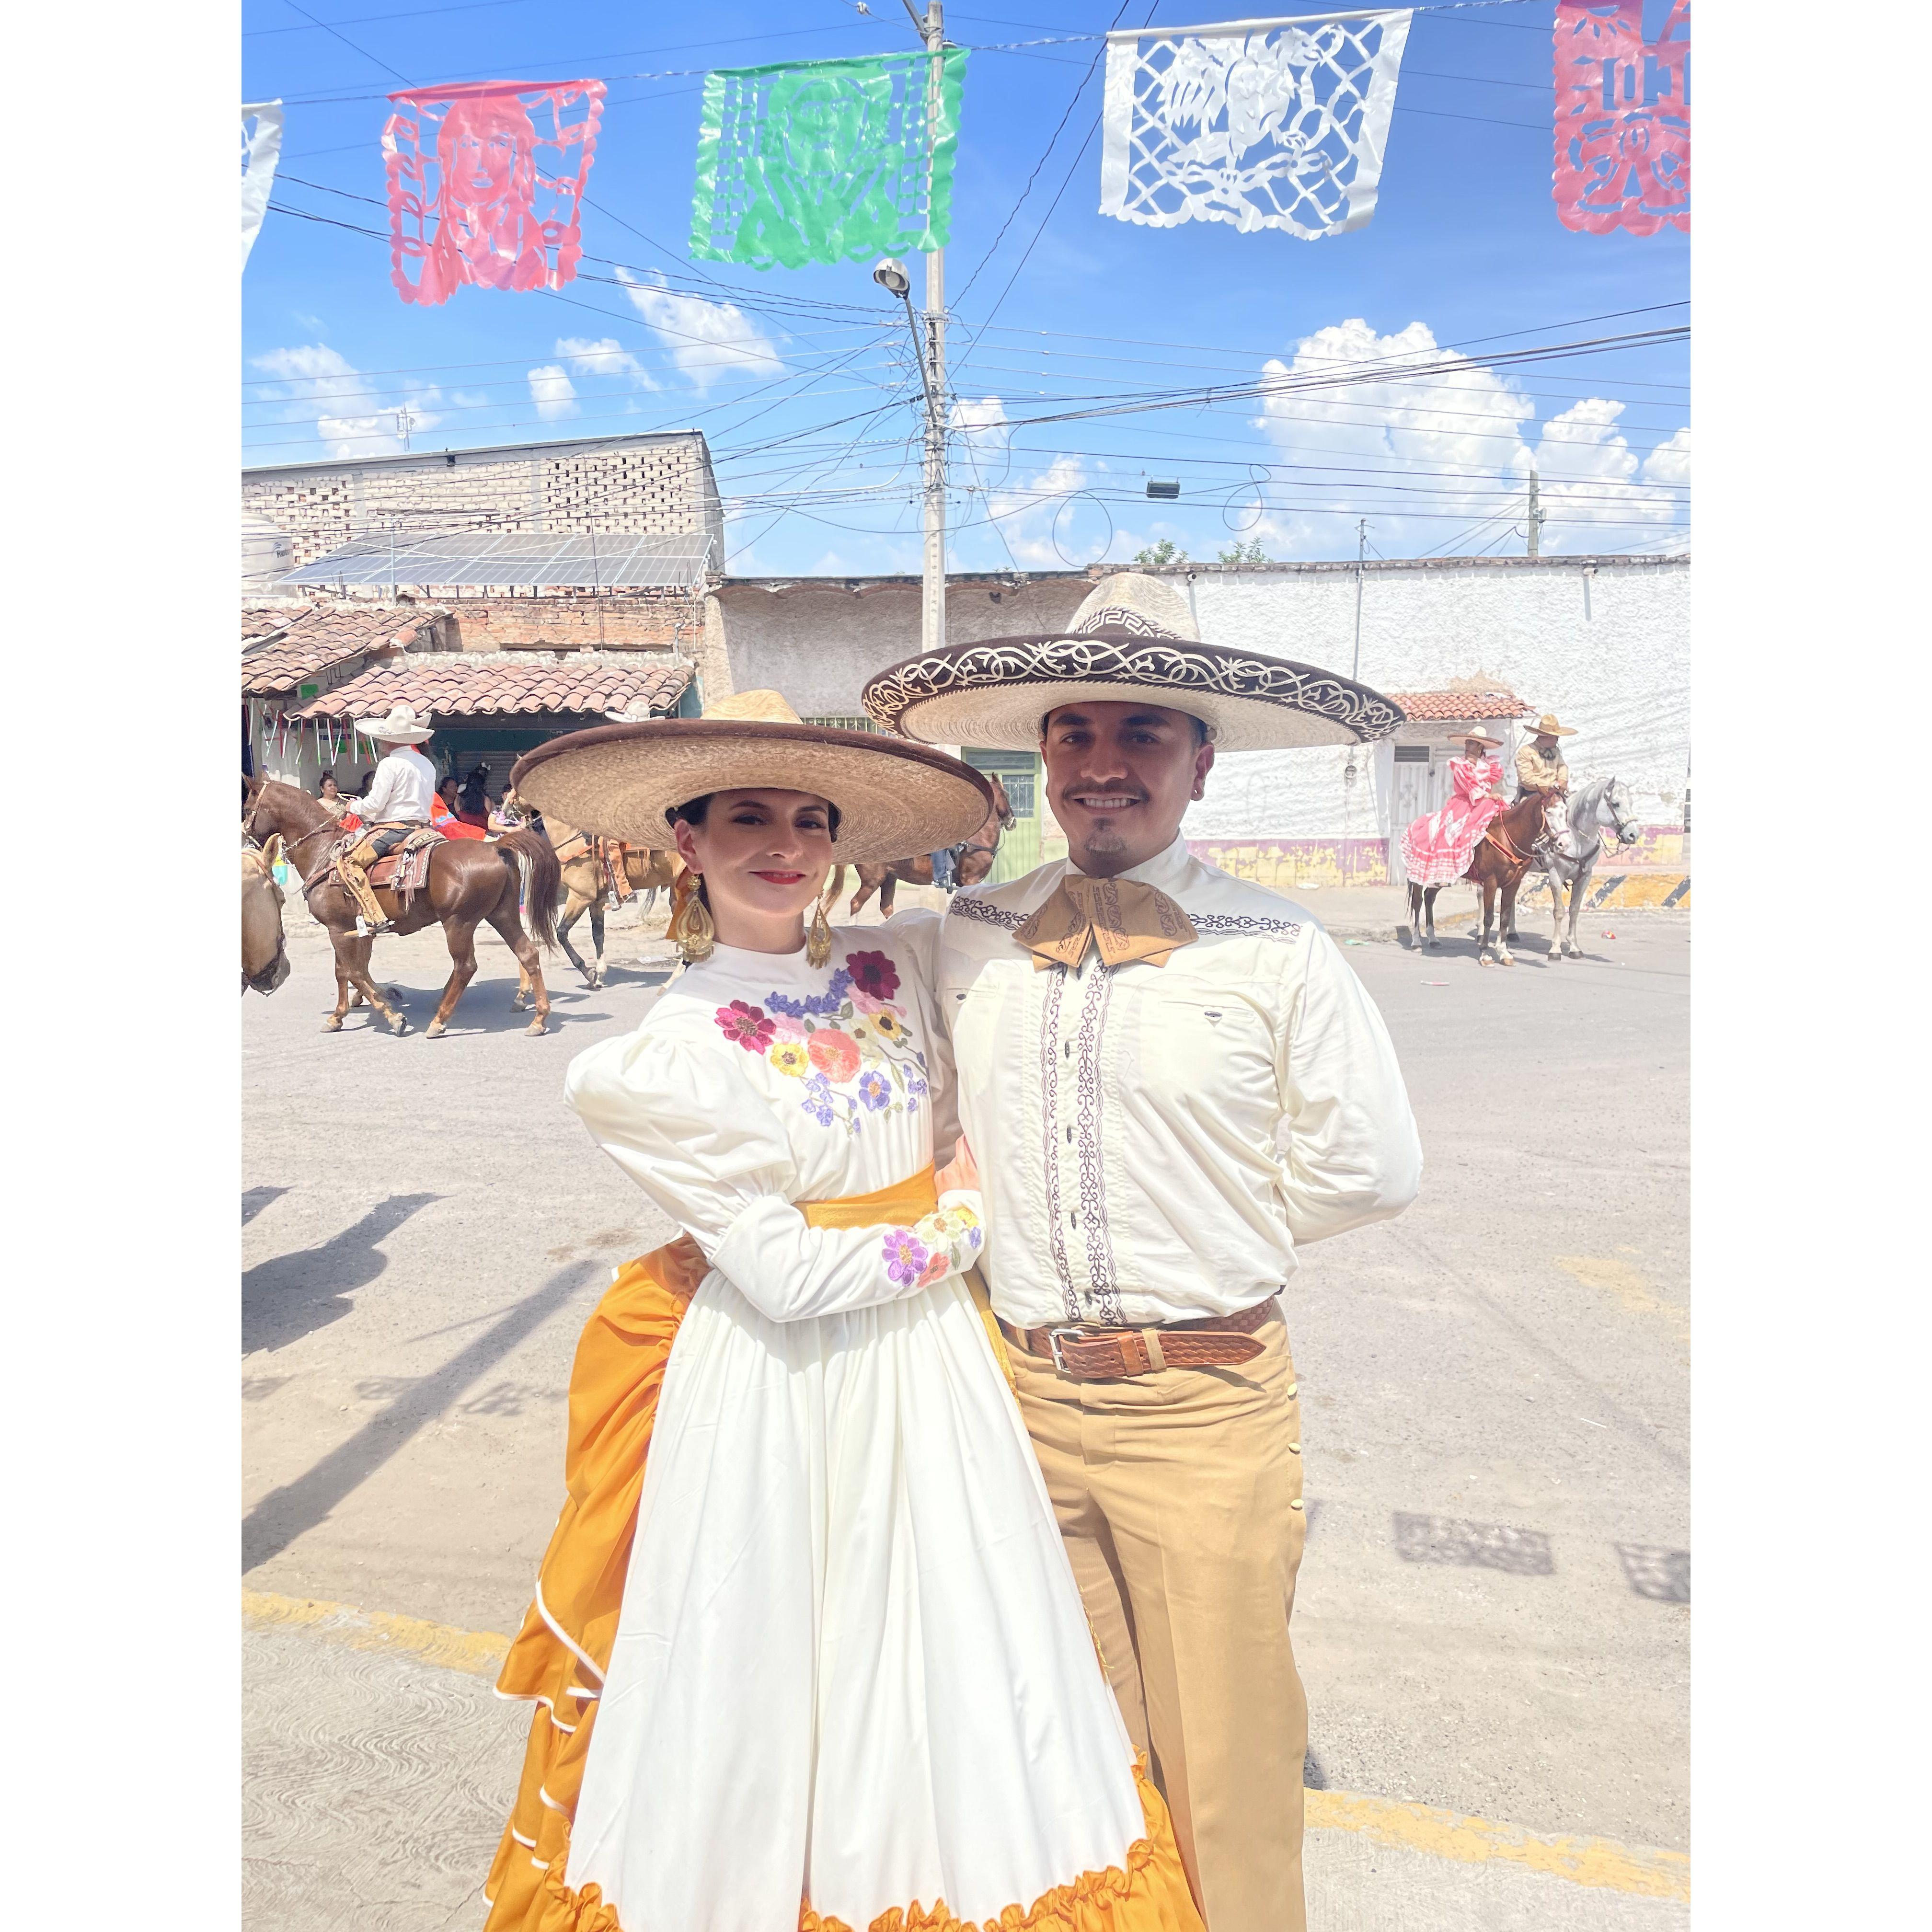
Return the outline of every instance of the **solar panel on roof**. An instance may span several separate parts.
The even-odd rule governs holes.
[[[480,531],[429,537],[391,537],[387,532],[364,535],[290,574],[280,581],[287,585],[538,586],[577,588],[689,588],[702,582],[710,560],[712,539],[703,533],[570,535],[538,532]]]

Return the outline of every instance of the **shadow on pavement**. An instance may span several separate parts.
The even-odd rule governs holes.
[[[431,1193],[392,1196],[372,1208],[361,1220],[322,1245],[271,1258],[246,1271],[242,1279],[242,1350],[244,1355],[284,1346],[350,1312],[350,1294],[374,1282],[388,1264],[378,1246],[420,1208],[442,1197]]]
[[[437,1418],[598,1272],[598,1264],[586,1261],[562,1268],[476,1341],[434,1372],[407,1385],[388,1406],[300,1477],[262,1498],[243,1520],[242,1534],[244,1575],[280,1553],[302,1534],[326,1520],[339,1504],[382,1467],[428,1424]]]
[[[244,1228],[262,1211],[290,1190],[282,1186],[262,1186],[244,1190],[242,1198],[242,1224]]]

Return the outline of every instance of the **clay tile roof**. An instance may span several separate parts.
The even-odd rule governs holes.
[[[407,653],[371,668],[309,703],[298,716],[340,718],[378,716],[404,700],[435,718],[505,714],[580,715],[645,704],[658,714],[673,711],[692,676],[691,668],[637,652],[571,653],[553,660],[520,652]]]
[[[430,606],[404,610],[390,607],[360,609],[314,607],[290,611],[262,609],[244,611],[242,688],[244,695],[288,694],[303,681],[331,667],[372,650],[408,646],[422,632],[447,613],[442,607]],[[250,631],[250,622],[274,619],[277,622],[268,631]]]
[[[1529,715],[1532,707],[1505,689],[1495,689],[1484,692],[1439,691],[1384,693],[1391,701],[1399,706],[1411,722],[1448,721],[1464,722],[1508,720]]]

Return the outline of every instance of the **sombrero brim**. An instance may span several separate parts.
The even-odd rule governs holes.
[[[1054,708],[1076,701],[1145,702],[1199,717],[1209,726],[1217,749],[1238,751],[1368,742],[1389,735],[1405,722],[1405,714],[1385,696],[1352,680],[1304,663],[1107,627],[1088,634],[1043,634],[983,640],[910,658],[874,676],[863,693],[866,711],[884,727],[919,741],[1026,751],[1039,746],[1044,717]]]
[[[970,838],[993,812],[991,785],[968,765],[923,746],[867,734],[771,722],[698,718],[657,720],[592,728],[556,738],[520,758],[509,780],[522,802],[576,829],[665,850],[675,842],[668,812],[697,796],[727,790],[772,789],[804,791],[830,800],[841,814],[834,854],[842,862],[876,862],[911,857]]]

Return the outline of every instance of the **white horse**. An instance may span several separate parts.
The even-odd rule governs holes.
[[[1563,829],[1537,842],[1530,869],[1544,871],[1549,878],[1552,913],[1552,962],[1567,956],[1582,957],[1582,950],[1576,937],[1579,916],[1586,904],[1591,879],[1604,848],[1604,832],[1608,831],[1616,844],[1635,843],[1639,832],[1630,820],[1628,797],[1616,777],[1592,781],[1568,799]]]

